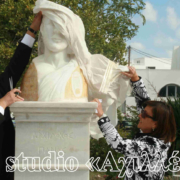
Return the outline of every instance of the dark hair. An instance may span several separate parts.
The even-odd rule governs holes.
[[[151,133],[152,136],[161,139],[163,139],[165,143],[170,142],[171,142],[175,141],[176,137],[176,124],[174,115],[172,107],[166,103],[161,101],[147,101],[143,103],[144,108],[145,107],[148,106],[152,107],[152,111],[154,120],[157,121],[157,126],[155,130]]]

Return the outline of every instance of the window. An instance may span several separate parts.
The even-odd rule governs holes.
[[[160,91],[158,97],[171,97],[169,96],[174,97],[179,97],[180,95],[180,86],[172,84],[171,84],[164,86]]]
[[[147,67],[147,69],[157,69],[154,67]]]
[[[137,61],[137,64],[140,64],[140,61]]]

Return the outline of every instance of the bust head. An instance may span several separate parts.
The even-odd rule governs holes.
[[[39,13],[37,12],[42,11],[43,16],[43,20],[41,28],[41,32],[39,36],[38,47],[38,53],[39,55],[44,54],[44,46],[45,46],[54,52],[68,47],[67,52],[76,56],[76,58],[84,59],[88,59],[90,56],[90,54],[86,45],[85,38],[85,31],[83,23],[80,17],[75,14],[69,9],[63,6],[50,1],[44,0],[37,0],[36,5],[34,9],[34,13]],[[45,24],[48,28],[46,30],[44,27]],[[58,40],[55,40],[56,36]]]
[[[51,51],[56,53],[62,51],[68,47],[68,43],[64,35],[60,32],[58,24],[49,19],[48,17],[44,16],[42,22],[40,30],[41,33],[43,38],[44,46]]]

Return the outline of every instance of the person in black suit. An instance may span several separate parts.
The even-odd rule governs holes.
[[[40,29],[40,27],[42,19],[42,12],[39,12],[35,17],[32,23],[27,32],[22,40],[19,44],[9,64],[6,68],[4,72],[0,75],[0,180],[13,180],[14,178],[14,173],[6,172],[6,159],[11,156],[14,157],[15,155],[15,131],[12,120],[10,115],[10,111],[8,106],[12,104],[17,101],[23,101],[24,99],[16,94],[15,93],[15,92],[19,92],[20,94],[21,90],[15,89],[16,85],[19,80],[29,61],[32,49],[35,40],[35,36],[36,32]],[[13,90],[10,84],[10,78],[13,83]]]

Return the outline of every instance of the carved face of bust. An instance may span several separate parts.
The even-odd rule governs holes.
[[[46,17],[43,17],[41,28],[41,33],[42,31],[44,45],[51,51],[54,52],[58,52],[62,51],[67,48],[68,44],[67,41],[63,35],[61,34],[59,28],[58,30],[58,25],[57,25],[52,21]]]

